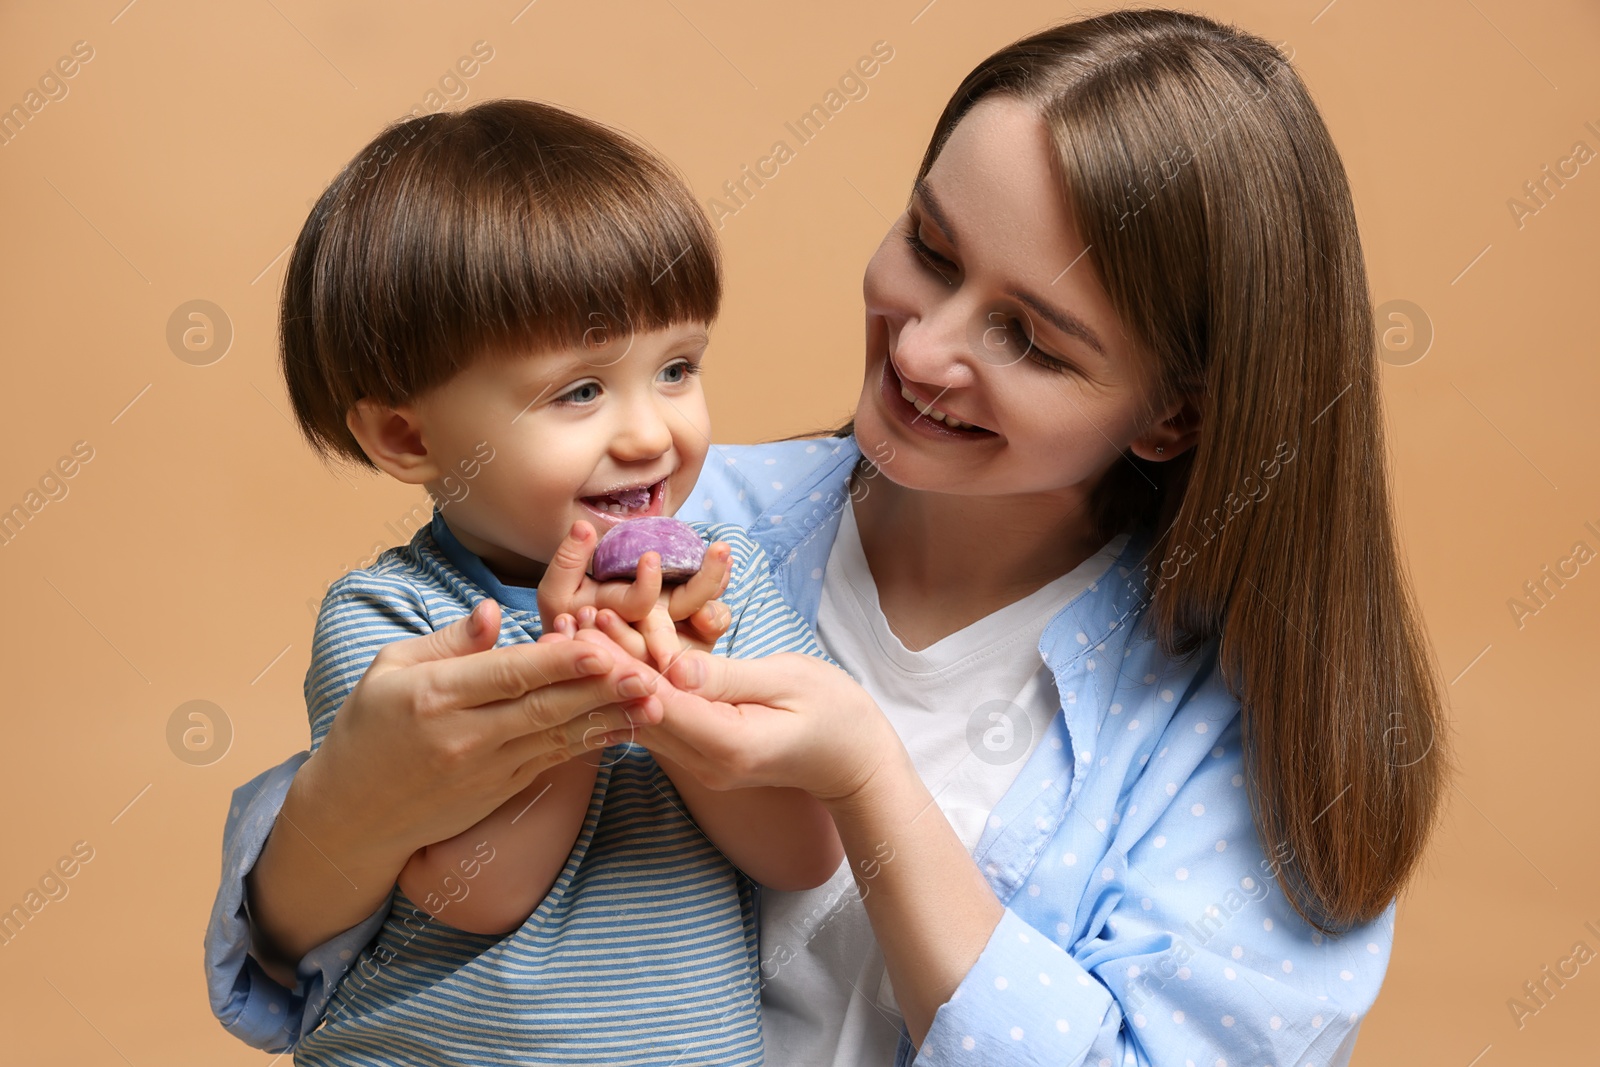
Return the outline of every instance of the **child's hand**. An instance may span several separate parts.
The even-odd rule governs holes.
[[[731,623],[731,612],[715,598],[725,591],[731,575],[731,548],[724,542],[714,542],[707,548],[702,566],[687,582],[663,590],[659,554],[652,551],[641,556],[635,579],[598,582],[587,574],[596,539],[591,525],[581,520],[575,523],[551,560],[538,587],[538,606],[545,629],[571,635],[578,628],[596,627],[606,615],[605,632],[639,659],[653,659],[664,671],[686,646],[709,652]]]

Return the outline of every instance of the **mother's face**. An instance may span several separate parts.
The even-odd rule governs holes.
[[[979,102],[956,126],[924,181],[865,269],[868,361],[854,426],[863,450],[899,486],[958,494],[1044,494],[1076,497],[1086,493],[1126,447],[1153,459],[1156,444],[1166,443],[1164,459],[1178,451],[1160,429],[1145,434],[1140,412],[1148,357],[1125,337],[1059,193],[1046,126],[1028,104],[993,95]]]

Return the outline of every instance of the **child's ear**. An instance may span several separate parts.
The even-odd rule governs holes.
[[[369,459],[382,470],[404,483],[420,485],[437,479],[442,475],[422,439],[422,426],[415,409],[410,406],[390,407],[368,398],[361,398],[346,413],[347,426]]]
[[[1142,458],[1156,461],[1171,460],[1195,444],[1199,436],[1202,418],[1197,398],[1186,395],[1169,407],[1160,419],[1130,444],[1131,450]]]

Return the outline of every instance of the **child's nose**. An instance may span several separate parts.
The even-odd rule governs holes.
[[[613,437],[612,453],[620,461],[640,461],[656,458],[670,449],[672,442],[671,430],[657,403],[651,400],[631,405],[619,412],[619,425]]]

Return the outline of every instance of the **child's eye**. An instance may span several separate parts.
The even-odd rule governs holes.
[[[686,359],[681,359],[667,366],[659,373],[658,378],[668,384],[681,384],[700,372],[700,366]]]
[[[557,397],[556,401],[560,403],[585,404],[598,399],[600,392],[600,385],[596,382],[585,382]]]

